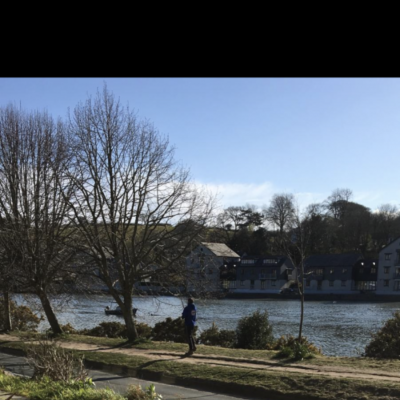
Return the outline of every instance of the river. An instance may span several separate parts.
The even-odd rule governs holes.
[[[400,311],[400,302],[380,303],[363,303],[339,301],[311,301],[305,303],[303,334],[311,342],[321,349],[324,354],[332,356],[359,356],[371,339],[371,334],[380,329],[387,319],[391,318],[394,311]],[[211,326],[213,322],[221,329],[235,329],[238,321],[241,317],[246,316],[257,310],[268,310],[269,320],[273,328],[273,333],[276,338],[282,335],[297,335],[300,315],[300,302],[296,300],[255,299],[223,299],[221,300],[196,300],[195,304],[198,311],[198,326],[199,332]],[[69,323],[77,329],[91,328],[103,321],[124,321],[119,316],[106,316],[103,309],[107,306],[115,306],[110,296],[102,295],[76,295],[62,301],[52,300],[60,323],[64,324]],[[132,305],[139,309],[136,316],[138,322],[144,322],[152,326],[168,317],[175,318],[180,316],[186,299],[174,297],[137,297]],[[20,304],[27,304],[32,308],[39,311],[36,300],[30,296],[26,298],[17,294],[13,299]],[[49,328],[45,320],[40,326],[40,331]]]

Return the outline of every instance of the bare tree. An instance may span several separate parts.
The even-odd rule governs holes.
[[[264,210],[265,218],[269,222],[273,225],[278,227],[279,232],[281,235],[290,223],[295,213],[294,198],[294,194],[275,194],[272,199],[269,207]]]
[[[325,202],[325,207],[329,214],[334,218],[339,220],[343,218],[346,211],[346,207],[353,195],[352,191],[349,189],[335,189]]]
[[[315,207],[308,207],[304,213],[300,213],[298,206],[295,208],[290,220],[287,231],[283,237],[283,241],[286,254],[296,268],[296,272],[297,284],[300,297],[301,305],[298,339],[299,343],[302,339],[302,335],[304,316],[305,288],[304,282],[305,278],[304,261],[308,255],[307,252],[312,231],[312,217],[316,210]]]
[[[12,259],[17,262],[24,285],[34,291],[38,296],[49,323],[54,333],[61,333],[61,329],[49,299],[49,294],[52,290],[56,281],[65,278],[73,252],[67,245],[73,233],[66,220],[69,205],[65,200],[71,193],[72,189],[66,178],[69,159],[68,150],[68,140],[65,135],[63,124],[55,121],[46,113],[35,112],[28,114],[11,105],[0,109],[0,214],[2,218],[2,241],[7,243],[6,250],[14,257],[8,257],[8,268],[13,268],[11,263]]]
[[[211,199],[204,196],[190,183],[188,171],[175,164],[174,151],[167,139],[158,133],[151,123],[139,120],[127,107],[123,107],[106,86],[94,97],[76,106],[69,120],[69,131],[75,138],[75,183],[77,187],[76,195],[70,200],[74,210],[74,221],[79,229],[82,240],[81,250],[98,271],[98,275],[122,310],[130,340],[136,339],[137,333],[132,312],[133,292],[138,282],[165,274],[177,274],[186,265],[181,261],[189,252],[192,241],[196,239],[204,229],[211,215],[213,205]]]

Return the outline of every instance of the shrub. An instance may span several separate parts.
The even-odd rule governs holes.
[[[86,329],[79,332],[79,333],[84,335],[100,337],[117,338],[122,338],[120,337],[127,338],[127,330],[125,325],[121,323],[117,322],[102,322],[97,326],[91,329]]]
[[[231,330],[219,330],[213,321],[212,326],[201,333],[198,342],[206,345],[226,347],[231,348],[229,347],[234,347],[236,340],[236,335],[235,331]]]
[[[376,358],[393,359],[400,359],[400,312],[396,311],[391,319],[387,320],[385,324],[379,331],[372,335],[372,339],[370,343],[365,347],[365,351],[363,356]]]
[[[138,335],[139,338],[143,338],[148,339],[152,336],[152,329],[150,326],[145,323],[137,323],[136,326],[137,331]]]
[[[88,375],[83,365],[83,357],[78,357],[71,352],[61,347],[54,341],[48,340],[50,341],[39,341],[38,345],[29,346],[26,350],[27,354],[27,360],[34,371],[33,377],[38,378],[47,377],[52,380],[66,382],[77,381],[86,382],[87,376]]]
[[[100,337],[117,338],[127,338],[127,330],[125,324],[117,322],[102,322],[97,326],[91,329],[86,329],[76,332],[76,333],[84,335]],[[152,334],[152,330],[150,326],[145,323],[136,323],[136,327],[139,338],[150,338]],[[74,333],[73,331],[69,333]]]
[[[272,332],[272,327],[269,322],[267,311],[261,312],[257,310],[251,316],[241,318],[238,323],[236,330],[236,348],[253,349],[266,349],[270,348],[274,340]]]
[[[156,393],[154,384],[151,384],[143,390],[140,385],[130,385],[127,392],[125,396],[126,396],[127,400],[160,400],[162,399],[162,395]]]
[[[299,342],[298,338],[291,335],[285,335],[287,336],[282,336],[273,344],[272,349],[281,351],[286,348],[292,349],[293,352]],[[306,337],[302,337],[300,343],[301,345],[305,347],[310,354],[322,354],[321,349],[317,348],[314,344],[310,343]],[[287,350],[283,350],[282,357]]]
[[[13,301],[10,301],[10,305],[12,328],[13,330],[28,331],[36,331],[39,324],[43,319],[42,315],[39,317],[35,314],[32,311],[29,307],[23,305],[19,306]],[[0,330],[4,329],[4,303],[0,301]]]
[[[76,334],[79,332],[69,323],[65,324],[67,325],[60,325],[61,329],[62,329],[63,333],[68,334]]]
[[[152,331],[152,339],[155,341],[169,341],[179,343],[187,343],[187,338],[185,334],[184,325],[184,320],[181,318],[177,318],[173,320],[169,317],[166,320],[155,324],[155,325]],[[193,333],[193,337],[196,338],[197,326],[194,327]]]

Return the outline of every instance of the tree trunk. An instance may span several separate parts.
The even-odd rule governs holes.
[[[50,302],[48,298],[47,293],[43,290],[39,290],[37,294],[38,294],[39,297],[44,311],[51,328],[54,334],[61,334],[62,330],[60,326],[57,318],[53,310]]]
[[[4,298],[4,328],[5,332],[8,332],[12,330],[11,313],[10,304],[10,300],[9,293],[6,289],[3,294]]]
[[[298,341],[301,342],[302,334],[303,321],[304,309],[304,292],[302,287],[301,294],[301,313],[300,317],[299,334]]]
[[[299,332],[298,341],[301,342],[302,334],[303,321],[304,311],[304,291],[305,287],[304,266],[303,261],[301,261],[301,287],[300,291],[301,307],[301,311],[299,328]],[[299,282],[298,283],[298,287],[300,287]]]
[[[136,325],[133,317],[132,306],[132,295],[133,294],[129,293],[124,295],[124,317],[127,329],[128,340],[131,342],[137,339],[138,338],[138,334],[136,329]]]

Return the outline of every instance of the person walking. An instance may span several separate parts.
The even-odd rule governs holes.
[[[182,317],[185,321],[185,333],[187,337],[189,348],[187,355],[191,355],[196,349],[194,337],[193,338],[193,333],[196,321],[196,315],[197,311],[194,302],[192,298],[188,298],[188,302],[187,306],[183,309]]]

